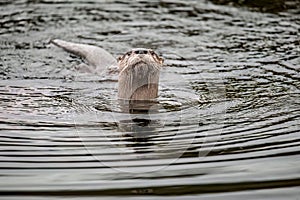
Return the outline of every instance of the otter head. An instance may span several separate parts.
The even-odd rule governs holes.
[[[163,64],[163,58],[159,57],[155,52],[149,49],[139,48],[134,49],[119,57],[118,62],[119,71],[118,92],[118,96],[120,99],[135,100],[148,100],[156,98],[158,94],[158,90],[159,74],[161,68]]]

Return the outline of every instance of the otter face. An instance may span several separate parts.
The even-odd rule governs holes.
[[[140,48],[129,51],[118,59],[119,73],[119,78],[118,85],[119,83],[118,91],[118,95],[120,99],[143,100],[153,99],[157,97],[158,93],[158,88],[159,76],[160,70],[163,65],[163,58],[159,57],[155,52],[149,49]]]
[[[118,63],[119,69],[121,72],[128,69],[133,68],[141,64],[143,64],[150,67],[151,66],[157,69],[159,69],[162,67],[163,63],[163,58],[159,57],[154,51],[150,49],[141,48],[137,48],[130,51],[129,51],[122,56],[121,55],[118,59]]]

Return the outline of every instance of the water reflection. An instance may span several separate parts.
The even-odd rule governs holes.
[[[125,141],[130,141],[126,146],[134,149],[138,153],[143,153],[152,152],[145,147],[150,147],[155,144],[149,141],[152,136],[157,134],[157,129],[160,124],[158,120],[151,119],[151,114],[158,112],[157,106],[159,102],[152,100],[119,100],[121,107],[122,112],[130,114],[128,119],[118,121],[118,131],[124,132],[126,133],[122,135],[126,138]]]
[[[124,141],[128,142],[126,146],[133,149],[135,153],[149,153],[154,151],[149,149],[152,149],[146,147],[150,147],[154,145],[155,144],[149,141],[149,140],[152,136],[156,134],[155,132],[156,128],[150,123],[154,123],[149,119],[141,118],[134,118],[131,120],[124,120],[119,122],[119,131],[125,132],[127,133],[123,134],[124,137]]]

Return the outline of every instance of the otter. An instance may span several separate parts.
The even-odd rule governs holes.
[[[85,66],[88,68],[91,67],[99,71],[117,67],[118,77],[118,99],[137,101],[135,100],[154,100],[158,95],[158,91],[160,70],[163,66],[164,59],[152,50],[144,48],[136,48],[129,51],[116,59],[112,55],[102,48],[91,45],[75,43],[65,41],[57,39],[54,39],[49,42],[62,48],[66,51],[81,57],[87,61],[89,66]]]

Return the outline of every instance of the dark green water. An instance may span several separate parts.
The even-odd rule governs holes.
[[[188,199],[299,199],[300,173],[299,97],[300,75],[300,41],[299,37],[300,19],[296,1],[289,1],[288,5],[276,3],[279,7],[271,10],[264,5],[253,5],[213,1],[224,5],[216,4],[206,1],[133,1],[36,1],[0,1],[0,182],[0,199]],[[141,47],[155,49],[165,60],[165,66],[161,74],[159,97],[151,113],[128,114],[123,112],[116,98],[117,88],[116,77],[105,74],[86,74],[77,72],[75,67],[83,61],[49,44],[49,38],[58,38],[71,41],[97,45],[117,56],[132,48]]]

